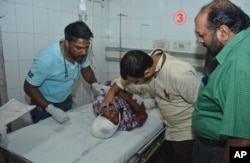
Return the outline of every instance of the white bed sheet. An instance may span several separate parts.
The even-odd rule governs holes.
[[[48,118],[36,124],[31,125],[13,132],[8,135],[7,141],[5,148],[36,163],[69,163],[73,162],[90,163],[122,163],[127,161],[134,154],[146,143],[150,140],[164,127],[158,109],[148,110],[148,118],[143,127],[137,128],[131,131],[116,132],[114,136],[108,139],[101,139],[93,137],[90,132],[91,125],[95,117],[92,109],[92,105],[90,104],[73,110],[73,111],[68,112],[71,120],[63,124],[59,124],[51,118]]]

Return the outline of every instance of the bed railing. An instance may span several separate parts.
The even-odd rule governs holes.
[[[0,146],[0,162],[7,163],[33,163],[27,159],[8,150],[7,150],[4,148]]]

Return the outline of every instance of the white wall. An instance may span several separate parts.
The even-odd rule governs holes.
[[[24,103],[29,103],[29,99],[23,90],[23,84],[27,73],[32,63],[33,58],[40,49],[59,39],[63,34],[64,27],[68,24],[79,19],[78,14],[78,10],[79,0],[0,0],[0,24],[2,31],[3,51],[5,62],[6,75],[8,95],[8,99],[14,98]],[[87,18],[86,22],[92,30],[94,34],[93,42],[94,54],[92,58],[95,73],[99,81],[102,82],[107,80],[107,66],[103,63],[105,59],[105,44],[107,37],[108,25],[108,13],[109,9],[107,4],[102,8],[100,4],[89,0],[86,0],[87,4]],[[89,84],[84,86],[80,80],[76,88],[74,102],[75,100],[75,106],[77,106],[91,102],[91,98],[89,94]],[[29,120],[29,116],[25,117],[24,115],[24,120]],[[19,121],[17,124],[22,125]]]
[[[168,46],[166,50],[173,51],[189,53],[205,53],[205,48],[200,45],[196,43],[196,37],[194,31],[194,19],[197,13],[202,6],[211,1],[209,0],[156,0],[110,0],[109,24],[110,28],[110,35],[109,39],[108,46],[115,46],[119,47],[119,32],[120,27],[118,14],[121,13],[128,16],[126,17],[122,17],[122,47],[130,48],[147,49],[153,49],[153,40],[163,40],[167,42]],[[185,12],[187,16],[186,21],[183,25],[176,25],[173,20],[174,12],[181,10]],[[113,78],[119,75],[119,63],[110,62],[108,70],[108,78]],[[236,4],[241,7],[246,12],[250,15],[250,0],[231,0]],[[179,41],[189,42],[191,46],[189,50],[174,50],[174,43]]]
[[[165,40],[168,44],[167,50],[174,51],[174,42],[179,41],[191,42],[190,50],[183,50],[187,53],[204,53],[205,49],[197,44],[194,32],[194,18],[200,7],[210,1],[208,0],[147,0],[104,0],[104,7],[90,0],[86,0],[87,4],[87,18],[86,22],[94,32],[93,49],[94,54],[92,58],[95,73],[100,83],[119,76],[119,62],[105,62],[105,46],[112,46],[119,47],[120,41],[120,23],[118,14],[123,13],[128,17],[122,17],[122,47],[142,49],[153,49],[153,40]],[[43,47],[57,40],[62,36],[64,27],[69,23],[78,19],[78,11],[77,9],[79,0],[0,0],[0,25],[2,30],[3,50],[5,60],[5,64],[8,95],[9,99],[14,98],[28,104],[29,100],[23,90],[23,83],[27,73],[37,52]],[[89,94],[89,88],[88,84],[82,85],[82,78],[75,90],[75,105],[77,106],[88,103],[92,100]],[[174,13],[180,10],[184,11],[187,14],[186,21],[183,25],[176,25],[173,20]],[[231,0],[238,5],[250,15],[250,1],[246,0]],[[103,0],[94,0],[98,2]]]
[[[0,23],[2,30],[3,49],[7,79],[8,95],[9,99],[15,98],[23,102],[30,102],[23,90],[23,83],[27,73],[32,63],[33,58],[39,50],[62,37],[64,28],[69,23],[78,20],[78,0],[0,0],[0,12],[1,16]],[[99,66],[104,60],[104,48],[107,37],[105,34],[108,28],[105,22],[108,22],[108,6],[101,8],[100,4],[86,0],[87,4],[87,10],[88,14],[86,22],[92,30],[94,34],[93,44],[94,52],[93,65],[95,66],[94,70],[96,73],[97,77],[101,82],[106,80],[106,78],[107,69],[103,63],[101,67]],[[90,102],[89,94],[80,83],[80,89],[77,89],[77,93],[78,99],[77,104],[81,104]]]

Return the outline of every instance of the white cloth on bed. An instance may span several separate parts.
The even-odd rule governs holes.
[[[19,118],[30,111],[35,108],[35,105],[28,105],[24,104],[19,101],[15,99],[12,99],[10,100],[2,106],[0,108],[0,125],[2,126],[6,125]]]
[[[8,142],[6,148],[11,151],[20,155],[21,155],[35,163],[53,163],[57,162],[64,163],[78,162],[85,163],[98,163],[102,162],[106,163],[121,163],[125,162],[138,150],[146,143],[154,137],[156,133],[160,131],[163,127],[163,124],[158,109],[153,109],[148,111],[148,118],[143,127],[137,128],[132,131],[128,131],[116,132],[115,135],[108,139],[101,139],[93,137],[90,132],[91,126],[95,118],[92,107],[92,103],[67,113],[70,117],[70,121],[65,122],[64,124],[60,124],[54,121],[51,117],[34,124],[18,130],[8,135]]]

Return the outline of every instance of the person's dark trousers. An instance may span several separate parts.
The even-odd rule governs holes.
[[[35,107],[30,113],[34,124],[35,123],[36,123],[51,116],[45,109],[43,109],[39,106]],[[66,112],[67,111],[71,109],[73,104],[73,101],[71,96],[69,96],[66,100],[60,103],[50,103],[52,104],[56,107],[61,109]],[[31,101],[31,105],[36,105],[34,101],[32,99]]]
[[[192,153],[192,163],[213,163],[220,163],[225,147],[225,143],[223,142],[216,141],[210,140],[197,136],[195,139],[195,140]]]
[[[166,150],[167,150],[166,154],[168,155],[167,158],[166,163],[191,163],[191,156],[194,140],[187,140],[183,141],[165,141],[166,145]]]

